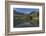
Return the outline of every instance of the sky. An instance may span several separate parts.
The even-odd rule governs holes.
[[[31,8],[14,8],[12,9],[18,11],[16,12],[25,13],[31,13],[33,11],[39,11],[39,9]]]

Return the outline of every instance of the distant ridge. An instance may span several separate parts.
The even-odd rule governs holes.
[[[29,13],[24,13],[18,12],[14,10],[14,14],[23,15],[27,15],[32,14],[36,12],[39,12],[37,11],[33,11]]]

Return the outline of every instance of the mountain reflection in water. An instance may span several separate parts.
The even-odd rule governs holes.
[[[15,28],[19,27],[18,28],[21,27],[39,27],[39,10],[37,9],[29,9],[25,8],[27,9],[23,8],[17,8],[19,9],[15,9],[13,10],[14,14],[13,12],[14,16],[13,14],[14,20],[13,19],[14,23],[14,27],[17,27]],[[22,10],[23,10],[23,11],[22,12]],[[28,12],[27,13],[27,11],[28,11]]]

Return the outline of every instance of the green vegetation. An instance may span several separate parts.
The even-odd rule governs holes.
[[[39,12],[35,13],[31,13],[33,14],[30,16],[32,16],[32,20],[31,21],[35,24],[39,24]]]

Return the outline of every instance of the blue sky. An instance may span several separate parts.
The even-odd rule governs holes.
[[[31,13],[33,11],[39,11],[39,9],[31,8],[14,8],[12,9],[18,11],[16,12],[25,13]]]

